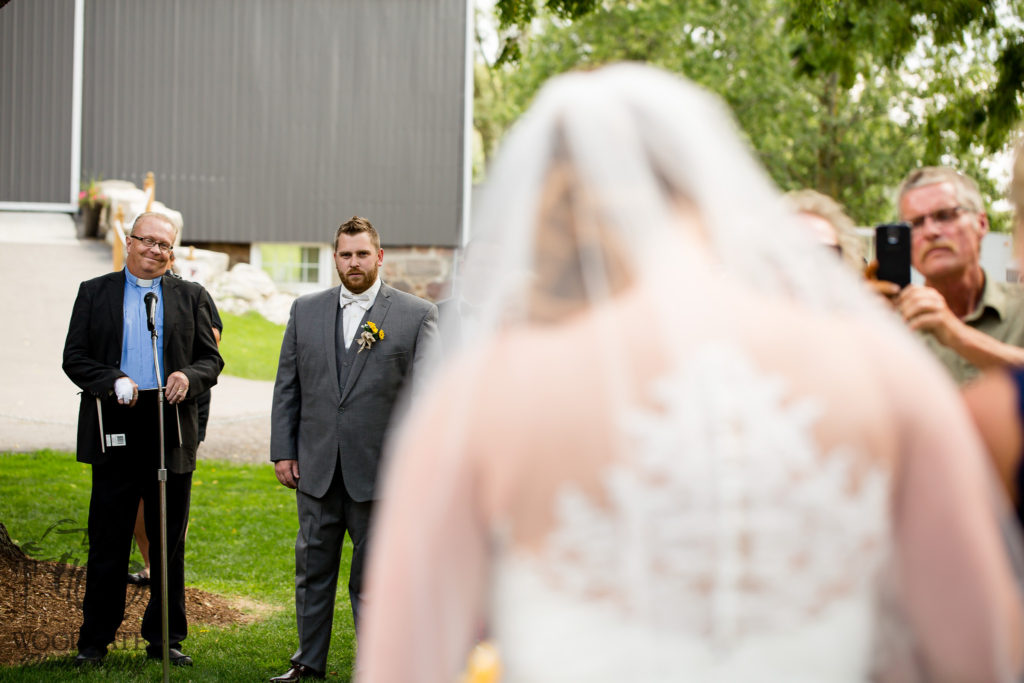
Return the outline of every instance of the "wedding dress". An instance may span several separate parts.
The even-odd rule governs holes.
[[[742,146],[718,105],[699,89],[647,66],[623,65],[559,78],[547,86],[507,142],[478,215],[464,293],[482,314],[463,324],[464,348],[414,400],[389,455],[386,490],[378,514],[359,651],[360,681],[454,681],[473,642],[485,635],[497,645],[505,682],[568,681],[1011,681],[1021,669],[1020,597],[998,528],[1000,519],[979,445],[950,382],[932,360],[829,255],[805,239]]]
[[[777,681],[865,681],[875,618],[871,580],[880,575],[890,534],[887,507],[892,476],[883,467],[872,468],[849,490],[858,454],[837,448],[826,459],[811,430],[823,407],[811,398],[784,405],[784,383],[756,368],[740,348],[710,344],[696,352],[685,372],[660,378],[653,387],[664,411],[640,410],[625,416],[625,434],[635,450],[630,460],[607,468],[602,478],[603,503],[568,485],[556,496],[556,523],[539,553],[520,552],[498,537],[491,597],[494,634],[503,647],[508,680],[650,680],[761,681],[769,670]]]

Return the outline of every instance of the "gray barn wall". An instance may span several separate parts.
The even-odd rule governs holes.
[[[14,0],[0,9],[0,202],[51,203],[67,204],[75,200],[71,180],[72,97],[74,0]]]
[[[387,245],[457,245],[460,233],[465,82],[466,0],[85,0],[81,177],[125,178],[140,185],[147,170],[156,173],[157,198],[184,214],[184,241],[246,243],[260,241],[328,242],[338,224],[356,213],[372,219]],[[75,0],[13,0],[0,14],[0,115],[1,193],[14,182],[11,169],[33,168],[8,197],[0,193],[0,201],[40,201],[56,172],[42,162],[65,155],[70,143],[45,121],[45,93],[70,93],[70,85],[49,74],[58,66],[71,72],[70,14]],[[40,12],[28,22],[33,44],[12,44],[7,12]],[[7,67],[12,54],[31,63],[29,74]],[[71,164],[64,162],[59,178],[67,202]],[[24,138],[22,147],[6,146]],[[12,107],[6,93],[16,93]]]
[[[140,180],[148,169],[156,173],[158,199],[184,213],[188,241],[328,241],[338,223],[357,213],[377,224],[387,244],[452,245],[458,242],[461,201],[465,28],[465,3],[460,0],[87,0],[85,72],[87,87],[83,104],[83,173]]]

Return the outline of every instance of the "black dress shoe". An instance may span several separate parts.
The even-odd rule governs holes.
[[[129,573],[127,577],[127,583],[133,585],[146,586],[150,585],[150,578],[148,575],[142,574],[142,571],[137,573]]]
[[[293,663],[291,668],[284,674],[270,679],[271,683],[293,683],[299,681],[304,678],[322,679],[326,676],[321,672],[301,664]]]
[[[177,666],[193,666],[193,661],[191,657],[183,653],[178,648],[169,648],[168,652],[170,664]],[[162,652],[158,650],[154,652],[147,647],[147,657],[151,659],[162,659]]]
[[[106,649],[87,647],[81,649],[73,661],[75,666],[82,666],[88,664],[99,664],[106,654]]]

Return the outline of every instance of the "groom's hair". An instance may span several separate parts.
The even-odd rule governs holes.
[[[354,215],[351,219],[340,225],[336,233],[334,241],[334,249],[337,250],[338,240],[341,234],[354,235],[365,232],[369,234],[375,250],[380,250],[380,240],[379,235],[368,219]]]

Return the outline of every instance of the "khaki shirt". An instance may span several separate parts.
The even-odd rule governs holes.
[[[1020,284],[995,281],[985,272],[984,288],[976,309],[963,319],[966,324],[1002,342],[1024,348],[1024,287]],[[947,369],[958,384],[962,385],[977,377],[980,373],[979,369],[950,348],[939,343],[931,333],[923,333],[922,337],[928,347]]]

